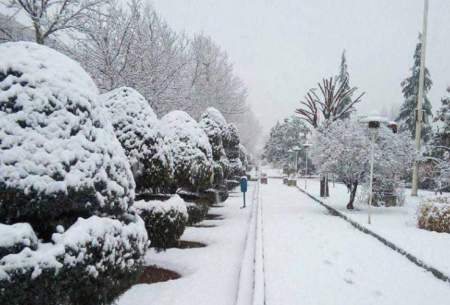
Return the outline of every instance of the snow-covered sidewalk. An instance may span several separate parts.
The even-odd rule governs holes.
[[[446,233],[438,233],[417,228],[417,223],[416,214],[418,205],[423,198],[434,196],[434,192],[423,191],[419,191],[419,197],[410,197],[410,190],[406,190],[405,206],[399,207],[393,207],[371,208],[372,220],[371,225],[367,225],[367,205],[364,205],[356,203],[356,208],[353,212],[346,209],[346,204],[349,198],[346,187],[341,184],[337,184],[333,187],[330,182],[330,198],[320,198],[323,202],[345,214],[353,220],[375,232],[421,260],[426,264],[440,270],[450,277],[450,261],[448,253],[450,246],[450,235]],[[320,184],[318,180],[309,180],[307,191],[318,198]],[[304,180],[300,180],[299,187],[304,188]]]
[[[269,179],[269,184],[261,186],[264,227],[265,269],[267,305],[312,304],[335,305],[400,304],[448,304],[450,297],[450,285],[434,278],[430,273],[419,268],[397,253],[386,247],[373,238],[358,231],[338,217],[329,215],[326,210],[296,189],[287,187],[279,179]]]
[[[209,225],[215,225],[215,227],[188,227],[181,239],[206,243],[207,247],[192,249],[169,249],[165,252],[148,252],[146,259],[149,265],[157,265],[178,272],[182,277],[176,280],[153,284],[143,284],[135,285],[118,300],[118,305],[212,305],[230,305],[235,303],[238,289],[239,277],[244,249],[246,236],[251,208],[241,209],[242,201],[240,193],[231,193],[229,199],[222,203],[223,207],[210,209],[210,214],[219,214],[224,219],[216,220],[205,220],[200,224]],[[252,191],[253,185],[249,184],[249,195]]]

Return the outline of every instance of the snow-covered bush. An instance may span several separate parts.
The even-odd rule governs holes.
[[[158,129],[159,122],[155,114],[149,104],[141,94],[132,88],[126,87],[122,87],[101,95],[105,107],[107,110],[109,119],[112,123],[115,133],[123,148],[130,162],[136,184],[136,193],[140,193],[148,191],[152,193],[157,193],[166,191],[172,177],[171,157],[162,137]]]
[[[188,215],[188,220],[187,225],[191,225],[195,224],[204,220],[208,212],[209,208],[209,207],[206,203],[202,203],[186,202],[187,211]]]
[[[25,223],[19,223],[11,225],[0,224],[0,258],[9,254],[13,254],[21,251],[27,247],[34,250],[37,248],[38,241],[37,237],[32,228],[29,224]]]
[[[164,201],[156,201],[158,200],[148,201],[142,200],[136,201],[132,208],[141,216],[145,223],[145,225],[152,247],[159,249],[165,249],[175,245],[183,233],[188,219],[188,215],[185,203],[177,194],[168,200]]]
[[[197,192],[205,190],[211,186],[213,177],[212,151],[211,146],[205,133],[196,121],[186,113],[182,111],[172,111],[161,118],[161,131],[165,138],[173,159],[174,175],[174,179],[173,192],[177,188],[181,188]]]
[[[245,174],[245,171],[243,167],[242,163],[240,159],[240,151],[239,147],[240,141],[238,131],[236,126],[231,122],[228,126],[226,135],[224,139],[224,147],[227,157],[229,161],[229,173],[227,176],[227,178],[235,179]]]
[[[88,216],[94,214],[120,215],[132,204],[134,196],[134,182],[128,161],[108,122],[104,118],[98,105],[98,91],[91,79],[78,64],[65,56],[47,47],[27,42],[0,44],[0,81],[0,222],[10,224],[17,222],[29,222],[39,237],[48,239],[58,223],[68,227],[80,216]]]
[[[419,205],[417,219],[419,228],[439,232],[445,232],[450,233],[450,196],[442,196],[440,197],[436,197],[430,198],[426,200]]]
[[[5,256],[0,259],[0,304],[21,305],[39,305],[43,304],[54,305],[66,304],[83,305],[104,305],[111,304],[115,298],[126,290],[134,283],[142,265],[142,259],[147,246],[147,234],[144,223],[140,217],[126,213],[121,220],[93,216],[87,219],[80,218],[66,232],[60,226],[60,233],[53,234],[51,242],[39,244],[36,249],[24,248],[21,252]]]
[[[249,165],[249,158],[250,160],[249,154],[245,146],[241,144],[239,144],[239,158],[244,169],[244,171],[248,169]]]

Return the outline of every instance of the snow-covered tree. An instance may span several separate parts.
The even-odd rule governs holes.
[[[49,37],[58,31],[65,30],[75,29],[86,21],[86,17],[89,12],[97,9],[107,1],[103,0],[49,0],[45,1],[25,0],[9,0],[7,5],[11,8],[22,12],[28,17],[35,35],[35,41],[40,44],[44,44]]]
[[[234,74],[233,67],[226,53],[209,37],[202,35],[195,35],[191,42],[189,50],[191,91],[189,96],[191,107],[188,111],[195,118],[199,118],[205,109],[210,106],[214,107],[220,111],[229,121],[235,115],[242,114],[246,109],[245,98],[246,100],[246,89],[241,80]]]
[[[174,187],[177,187],[196,192],[203,191],[211,186],[213,177],[213,159],[211,146],[208,140],[208,137],[195,120],[185,112],[181,111],[172,111],[161,118],[161,132],[165,138],[169,149],[173,158],[174,176]]]
[[[113,125],[116,136],[122,145],[129,160],[136,184],[136,193],[149,192],[154,193],[163,192],[168,189],[172,175],[172,167],[171,156],[168,148],[159,130],[159,122],[155,114],[148,103],[142,95],[134,89],[127,87],[122,87],[111,91],[102,95],[102,99],[110,121]]]
[[[358,186],[366,180],[369,174],[370,146],[370,137],[367,129],[361,126],[358,122],[351,120],[338,120],[325,127],[316,130],[313,137],[313,142],[311,155],[313,161],[320,173],[334,173],[346,186],[350,194],[350,198],[346,208],[353,209],[353,204]],[[386,127],[382,126],[378,129],[377,139],[375,145],[375,161],[374,174],[381,179],[390,178],[400,175],[410,168],[413,160],[414,154],[413,144],[408,136],[401,134],[393,134],[391,130]]]
[[[292,153],[288,152],[295,146],[299,146],[303,150],[301,145],[304,141],[304,134],[309,133],[309,129],[301,119],[295,116],[286,117],[282,122],[279,122],[271,129],[269,138],[265,144],[263,153],[263,157],[269,162],[279,166],[285,165],[292,157]],[[304,153],[302,150],[299,155]]]
[[[0,259],[0,303],[15,305],[66,304],[107,305],[132,284],[141,269],[148,239],[142,219],[128,212],[134,200],[134,182],[129,163],[111,125],[103,115],[101,104],[98,100],[98,90],[90,77],[76,62],[45,46],[28,42],[0,43],[0,86],[2,90],[0,97],[0,180],[0,253],[6,253]],[[17,229],[26,225],[24,245]]]
[[[350,88],[350,84],[349,86],[350,81],[347,62],[345,50],[342,53],[340,66],[339,73],[336,78],[336,80],[339,86],[343,86],[345,90],[349,90]],[[339,104],[339,107],[338,112],[340,112],[347,108],[347,106],[351,104],[352,100],[351,95],[344,97],[342,103]],[[340,118],[345,119],[349,117],[350,115],[354,110],[355,109],[351,109],[351,111],[346,111]]]
[[[237,127],[233,123],[229,123],[227,127],[227,131],[224,140],[224,147],[226,155],[229,161],[229,173],[227,173],[226,178],[236,179],[240,177],[245,174],[245,170],[242,163],[240,159],[240,148],[239,150],[240,140],[239,135]]]
[[[228,131],[228,124],[222,114],[216,109],[210,106],[201,116],[199,123],[199,125],[207,135],[212,148],[212,153],[214,164],[214,186],[219,187],[223,185],[225,177],[229,171],[229,161],[225,152],[224,145],[224,140]]]
[[[33,43],[20,43],[5,43],[0,46],[3,58],[0,64],[0,83],[4,83],[0,106],[0,147],[2,152],[0,156],[0,221],[8,223],[20,220],[29,222],[37,226],[44,226],[43,231],[54,229],[53,221],[60,220],[61,215],[67,215],[69,223],[81,215],[94,213],[121,214],[133,203],[135,185],[129,164],[121,147],[114,134],[111,126],[100,112],[97,99],[98,89],[84,70],[75,62],[53,50]]]
[[[408,130],[413,138],[415,137],[416,123],[416,112],[418,93],[419,83],[420,65],[421,51],[422,45],[421,38],[419,35],[419,41],[416,46],[413,58],[414,61],[411,70],[411,75],[402,81],[401,85],[404,98],[405,99],[401,107],[397,120],[399,123],[399,129],[402,131]],[[432,137],[432,129],[430,124],[432,113],[432,107],[427,95],[432,85],[432,81],[430,75],[429,70],[425,67],[424,90],[424,100],[422,101],[423,119],[422,131],[421,135],[423,140],[426,142]]]
[[[323,79],[322,83],[318,83],[318,88],[313,88],[309,90],[305,96],[303,101],[300,102],[301,108],[297,108],[295,112],[299,115],[299,118],[310,124],[313,128],[317,128],[322,124],[327,124],[336,120],[341,120],[346,118],[355,110],[354,105],[360,102],[364,92],[353,99],[352,96],[356,92],[357,87],[350,88],[348,85],[348,78],[338,81],[335,78],[331,77],[328,79]],[[321,91],[318,95],[317,91]]]

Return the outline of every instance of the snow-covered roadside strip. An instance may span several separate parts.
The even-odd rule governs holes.
[[[297,186],[297,189],[324,207],[334,215],[339,217],[351,224],[354,227],[360,231],[371,236],[375,238],[383,244],[388,247],[395,251],[404,256],[410,261],[416,265],[432,273],[436,278],[445,282],[450,283],[450,276],[447,274],[433,267],[390,241],[357,222],[353,220],[341,212],[327,204],[322,201],[313,195],[301,188],[302,187]]]
[[[235,305],[247,305],[251,304],[256,305],[261,305],[265,304],[265,285],[263,247],[263,234],[262,211],[262,207],[260,203],[260,182],[258,181],[253,189],[251,205],[252,210],[247,232],[245,248],[243,254],[241,267],[240,271],[238,288]]]

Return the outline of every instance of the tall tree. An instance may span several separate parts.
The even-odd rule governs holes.
[[[337,82],[339,86],[343,86],[345,90],[349,90],[350,88],[350,81],[347,62],[345,49],[344,49],[341,56],[341,61],[340,66],[339,73],[336,78]],[[351,95],[351,94],[345,97],[344,96],[342,103],[338,104],[341,109],[338,109],[338,111],[341,111],[347,107],[352,102]],[[343,112],[342,119],[344,119],[348,118],[353,110],[352,108],[352,111]]]
[[[58,31],[63,30],[73,29],[84,23],[86,15],[91,11],[96,10],[107,1],[105,0],[48,0],[44,1],[28,0],[11,0],[7,2],[8,7],[23,12],[30,20],[35,36],[36,43],[44,44],[49,37]]]
[[[416,122],[416,110],[418,94],[419,82],[420,66],[422,43],[420,34],[419,37],[419,41],[416,46],[413,58],[414,61],[411,70],[411,75],[401,82],[401,84],[404,101],[401,107],[397,120],[401,131],[407,130],[411,133],[411,137],[415,138]],[[424,91],[424,99],[422,103],[423,118],[422,133],[422,139],[426,142],[431,138],[432,130],[430,123],[430,118],[432,115],[432,107],[427,95],[432,85],[432,82],[429,71],[425,66]]]

